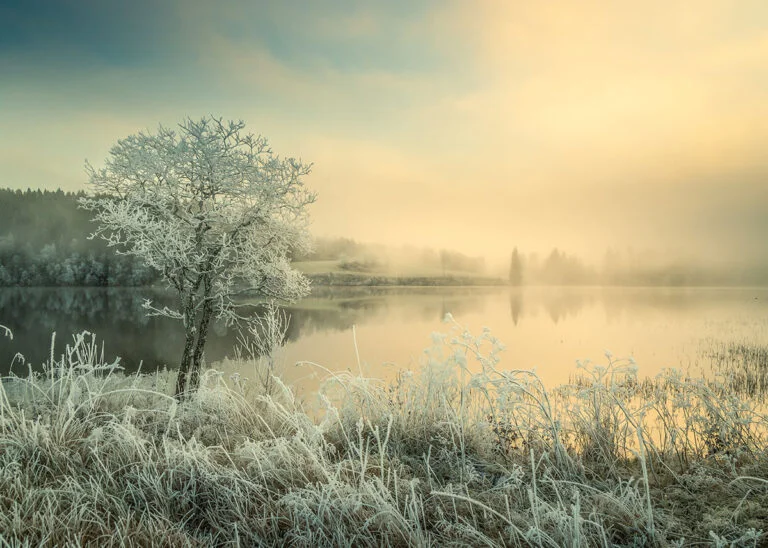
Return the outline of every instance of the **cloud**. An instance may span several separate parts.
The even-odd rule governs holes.
[[[2,57],[24,58],[33,61],[38,67],[48,66],[135,66],[157,61],[178,53],[173,25],[174,15],[173,3],[165,1],[135,0],[131,2],[108,0],[57,1],[53,0],[13,0],[0,5],[0,53]]]
[[[9,107],[1,137],[0,184],[77,188],[85,156],[97,164],[117,137],[207,113],[245,119],[250,130],[267,135],[277,152],[314,161],[316,168],[308,182],[320,192],[314,211],[316,232],[369,240],[456,247],[472,252],[506,254],[513,246],[544,251],[553,246],[600,255],[606,246],[693,247],[707,254],[755,253],[768,225],[765,203],[768,171],[764,150],[768,129],[768,59],[767,3],[702,0],[693,10],[683,2],[510,2],[504,1],[394,2],[176,2],[117,4],[110,2],[60,3],[34,1],[0,7],[0,71],[13,76],[0,81],[0,102]]]
[[[455,116],[484,124],[487,138],[480,146],[497,153],[507,152],[508,168],[533,169],[525,164],[553,167],[581,179],[628,179],[627,175],[658,176],[659,164],[667,164],[672,176],[694,176],[725,163],[757,162],[762,155],[760,141],[768,132],[768,89],[763,61],[768,55],[768,32],[752,23],[757,11],[768,17],[764,4],[753,4],[751,12],[728,2],[701,2],[695,12],[676,3],[587,3],[554,2],[540,3],[490,2],[478,4],[460,3],[443,21],[444,34],[464,38],[465,49],[474,61],[476,88],[462,99],[433,114],[432,119]]]

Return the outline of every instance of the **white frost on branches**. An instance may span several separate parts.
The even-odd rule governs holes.
[[[308,281],[290,266],[288,255],[293,250],[307,250],[308,242],[306,206],[315,200],[315,195],[305,188],[301,178],[309,173],[310,167],[292,158],[282,159],[274,155],[263,137],[243,133],[244,122],[225,122],[214,117],[196,121],[187,118],[175,131],[161,126],[156,134],[139,133],[118,141],[101,170],[86,164],[93,196],[81,199],[81,206],[94,212],[98,227],[93,236],[102,237],[120,253],[134,255],[162,274],[164,280],[179,293],[179,309],[157,309],[149,303],[144,304],[152,313],[190,321],[189,313],[199,311],[208,300],[213,303],[216,316],[232,320],[237,317],[232,297],[238,292],[249,290],[270,298],[294,300],[309,292]]]
[[[315,195],[304,187],[302,179],[311,168],[292,158],[282,159],[273,154],[264,138],[244,133],[244,122],[226,122],[216,118],[204,118],[198,121],[187,119],[174,130],[160,127],[156,134],[139,133],[120,140],[111,150],[104,167],[98,170],[86,163],[93,195],[80,200],[81,207],[94,212],[98,227],[92,237],[101,237],[121,253],[133,255],[161,273],[163,278],[178,293],[178,308],[158,308],[145,301],[148,313],[182,320],[185,332],[185,345],[177,377],[176,396],[180,399],[197,388],[209,326],[214,316],[232,322],[240,318],[234,296],[245,291],[271,299],[292,301],[309,293],[309,284],[305,277],[290,267],[290,252],[306,251],[309,246],[306,206],[315,200]]]

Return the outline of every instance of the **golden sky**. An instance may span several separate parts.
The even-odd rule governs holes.
[[[768,1],[700,0],[696,2],[538,1],[245,2],[118,2],[90,0],[68,5],[54,1],[5,3],[0,8],[0,164],[0,186],[84,189],[84,159],[99,165],[116,139],[137,131],[208,114],[246,120],[249,130],[268,136],[276,152],[315,163],[307,183],[319,193],[312,211],[314,233],[375,242],[446,247],[492,256],[506,256],[513,246],[543,252],[554,246],[598,259],[608,247],[651,249],[674,255],[735,260],[746,255],[768,258],[768,52]]]

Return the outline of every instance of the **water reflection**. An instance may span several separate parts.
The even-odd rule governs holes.
[[[372,365],[393,361],[405,366],[417,360],[420,351],[429,343],[429,332],[446,328],[440,321],[448,313],[477,330],[486,325],[511,348],[508,358],[514,366],[526,367],[547,364],[570,368],[575,359],[601,357],[603,348],[610,348],[619,355],[641,357],[660,366],[678,366],[681,355],[695,351],[695,341],[715,337],[768,339],[768,292],[754,289],[539,288],[316,288],[310,297],[287,309],[291,319],[288,331],[288,360],[317,360],[336,368],[350,366],[352,344],[350,330],[357,325],[362,358]],[[13,329],[15,340],[0,340],[0,373],[6,374],[16,352],[21,352],[36,370],[49,355],[52,331],[57,333],[56,353],[62,352],[72,333],[89,330],[105,341],[106,357],[121,356],[128,371],[135,370],[142,360],[144,370],[176,364],[184,343],[179,323],[169,319],[146,316],[141,304],[146,296],[162,304],[173,304],[171,294],[143,289],[11,288],[0,290],[0,323]],[[207,361],[214,362],[232,354],[238,333],[222,324],[213,326],[206,352]],[[16,362],[14,373],[21,374],[27,371]]]
[[[155,317],[147,317],[141,305],[145,297],[166,304],[172,304],[167,293],[147,290],[94,288],[5,288],[0,291],[0,323],[10,328],[14,335],[13,341],[0,341],[0,373],[6,374],[15,353],[19,351],[34,370],[38,370],[50,354],[52,334],[56,333],[55,353],[63,353],[64,345],[71,341],[71,334],[87,331],[97,334],[99,340],[105,341],[105,356],[109,359],[120,356],[124,365],[130,370],[136,370],[142,360],[145,369],[176,362],[183,346],[181,334],[175,322]],[[15,360],[12,371],[17,374],[26,373],[28,367]]]
[[[523,298],[522,289],[518,288],[512,288],[510,295],[510,309],[511,317],[515,326],[517,326],[523,309]]]
[[[317,332],[350,330],[353,325],[362,325],[395,319],[403,321],[441,321],[447,313],[460,316],[470,313],[479,313],[484,310],[488,296],[498,294],[487,290],[462,288],[449,290],[438,290],[426,288],[316,288],[310,297],[303,300],[296,305],[287,307],[291,320],[289,331],[289,339],[294,340]]]

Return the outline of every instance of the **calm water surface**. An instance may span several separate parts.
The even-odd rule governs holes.
[[[575,372],[575,359],[605,362],[605,350],[618,357],[634,357],[642,373],[652,375],[666,367],[706,368],[706,349],[721,342],[744,341],[768,344],[768,289],[731,288],[483,288],[316,288],[313,295],[288,310],[291,318],[287,344],[280,354],[281,374],[292,385],[309,390],[317,385],[320,368],[293,365],[303,360],[319,363],[331,370],[358,370],[353,334],[354,327],[364,374],[391,378],[398,367],[416,369],[433,332],[449,332],[450,326],[441,321],[448,312],[477,335],[486,326],[507,346],[500,365],[504,368],[536,368],[548,384],[560,384]],[[0,323],[13,329],[14,340],[0,339],[0,374],[27,372],[15,354],[21,353],[32,368],[38,370],[50,354],[52,332],[56,332],[54,351],[60,354],[73,333],[88,330],[104,341],[107,358],[121,357],[126,370],[153,369],[164,364],[174,368],[183,347],[179,322],[145,316],[140,304],[146,296],[163,303],[169,296],[143,289],[15,289],[0,289]],[[208,362],[215,362],[233,354],[236,333],[222,325],[215,325],[207,349]]]

